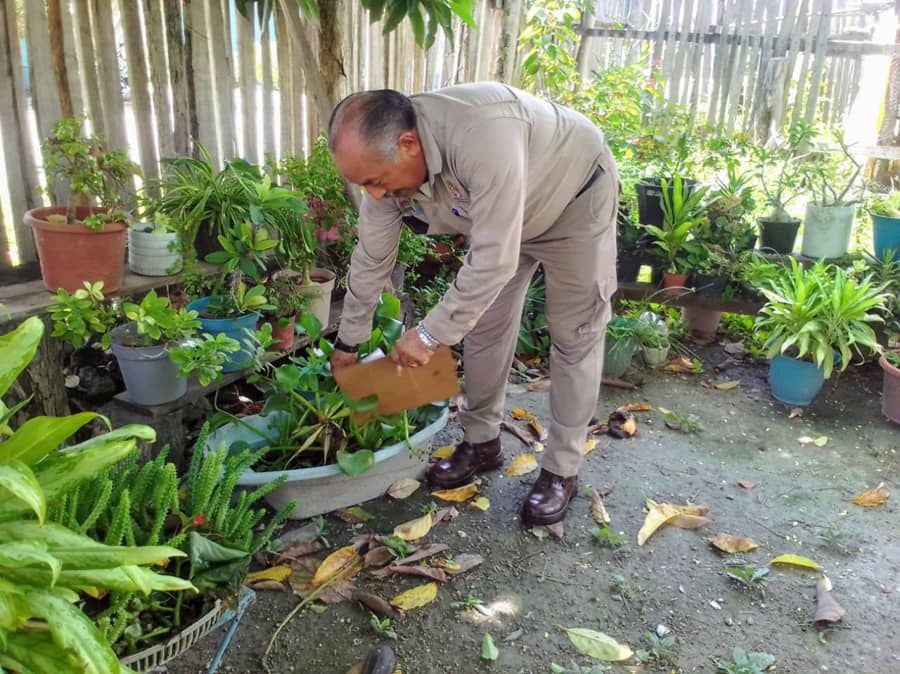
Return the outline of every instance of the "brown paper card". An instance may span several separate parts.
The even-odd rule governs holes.
[[[361,363],[341,369],[334,374],[337,385],[353,399],[360,400],[373,394],[378,396],[377,414],[388,415],[450,398],[459,392],[459,383],[456,372],[456,366],[449,346],[440,346],[426,366],[404,367],[395,363],[387,357],[366,363]]]

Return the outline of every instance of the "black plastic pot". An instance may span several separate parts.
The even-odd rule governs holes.
[[[631,283],[637,280],[642,262],[642,258],[630,255],[620,254],[617,260],[617,280],[621,283]]]
[[[694,272],[692,284],[696,292],[701,295],[718,296],[722,295],[728,282],[728,277],[723,275],[706,275]]]
[[[760,228],[760,248],[770,250],[782,254],[790,254],[793,250],[800,223],[800,219],[793,219],[789,221],[775,221],[763,218],[758,218],[758,224]]]
[[[661,178],[647,178],[637,182],[636,187],[638,206],[638,220],[641,224],[661,226],[663,222],[663,212],[661,203],[662,191]],[[689,191],[698,184],[695,180],[683,178],[683,183]],[[673,188],[671,179],[668,179],[670,196]]]

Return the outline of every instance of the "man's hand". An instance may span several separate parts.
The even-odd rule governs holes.
[[[434,354],[421,340],[414,329],[407,331],[399,338],[390,354],[390,358],[395,362],[408,367],[414,367],[426,365]]]
[[[358,359],[356,353],[350,353],[336,349],[335,349],[330,357],[330,361],[332,372],[336,372],[346,367],[356,364]]]

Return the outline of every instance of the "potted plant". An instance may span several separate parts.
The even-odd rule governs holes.
[[[262,311],[270,311],[275,308],[267,299],[265,286],[261,284],[249,285],[245,282],[241,271],[236,270],[219,281],[212,295],[194,300],[188,304],[188,310],[197,312],[202,332],[207,333],[214,338],[222,334],[242,345],[240,350],[228,354],[222,369],[225,373],[244,370],[251,362],[257,343],[255,332]]]
[[[52,335],[80,349],[96,339],[104,350],[111,349],[117,361],[130,398],[134,403],[142,405],[157,405],[177,399],[186,392],[187,378],[196,371],[202,372],[205,385],[220,375],[228,353],[236,351],[241,347],[237,342],[224,336],[220,339],[200,340],[198,346],[196,331],[200,325],[195,311],[171,307],[168,297],[159,297],[155,291],[148,292],[138,305],[133,302],[115,303],[107,301],[102,291],[102,283],[90,284],[85,282],[84,287],[72,294],[60,289],[48,309],[54,327]],[[120,324],[124,318],[131,322]]]
[[[139,220],[131,225],[128,230],[128,265],[133,273],[148,276],[167,276],[179,273],[183,267],[183,258],[181,234],[181,228],[173,218],[159,211],[155,199],[145,199]]]
[[[699,295],[712,296],[721,296],[729,280],[730,269],[731,265],[728,255],[725,251],[714,244],[705,244],[704,249],[704,254],[696,256],[693,265],[693,273],[692,284],[694,289]]]
[[[189,581],[153,570],[183,556],[179,549],[161,545],[142,546],[105,544],[100,537],[86,535],[81,528],[46,517],[51,504],[67,499],[73,489],[127,456],[134,455],[139,440],[151,442],[156,438],[152,428],[141,425],[126,426],[65,448],[65,452],[58,449],[82,427],[102,417],[90,411],[64,417],[36,417],[13,429],[11,422],[24,403],[9,408],[0,401],[5,437],[0,463],[7,491],[0,505],[0,538],[3,542],[5,562],[0,568],[0,602],[3,606],[4,631],[0,665],[7,672],[103,672],[123,674],[132,670],[122,666],[102,631],[95,626],[82,609],[95,596],[131,591],[144,600],[151,591],[178,596],[194,587]],[[41,320],[33,316],[0,339],[0,395],[4,395],[35,356],[45,327]]]
[[[655,369],[667,361],[671,345],[668,326],[663,318],[653,311],[646,310],[639,313],[635,320],[637,325],[636,336],[640,345],[642,359],[647,367]]]
[[[636,161],[649,167],[649,176],[642,178],[635,184],[639,222],[644,225],[662,226],[664,221],[663,198],[666,193],[671,200],[676,176],[681,177],[684,193],[690,193],[698,183],[692,179],[684,177],[688,172],[697,168],[695,158],[698,153],[698,140],[687,131],[675,132],[674,129],[690,127],[683,112],[670,108],[665,115],[656,115],[646,128],[645,132],[636,144]]]
[[[753,190],[750,184],[751,175],[746,173],[742,174],[737,166],[729,165],[727,171],[727,178],[718,180],[716,187],[709,195],[709,202],[707,206],[707,229],[701,233],[699,238],[726,251],[737,253],[754,248],[757,236],[751,217],[756,208]]]
[[[120,210],[121,195],[138,169],[123,152],[106,150],[100,136],[81,136],[82,118],[66,118],[55,123],[52,134],[43,142],[44,166],[50,190],[60,182],[66,183],[69,191],[68,205],[36,208],[25,213],[25,222],[32,228],[45,287],[53,293],[62,288],[71,293],[81,288],[84,281],[103,283],[108,292],[118,290],[123,284],[127,214]]]
[[[147,672],[171,660],[223,622],[224,618],[254,595],[243,584],[253,556],[267,547],[275,530],[286,519],[287,509],[268,517],[260,504],[265,488],[237,494],[236,479],[259,459],[259,453],[244,449],[230,455],[223,446],[204,455],[202,448],[209,433],[209,424],[203,424],[188,468],[183,471],[168,459],[168,447],[147,463],[130,457],[112,470],[101,472],[52,505],[47,518],[82,530],[113,545],[130,539],[141,545],[164,545],[178,550],[181,556],[169,568],[176,578],[195,586],[196,592],[190,595],[155,592],[145,597],[132,591],[116,592],[95,598],[85,609],[125,665]],[[276,480],[270,488],[277,488],[284,480]]]
[[[876,197],[870,201],[869,210],[873,225],[873,240],[875,256],[880,259],[884,258],[888,251],[893,251],[895,257],[900,259],[900,191]]]
[[[757,219],[760,229],[760,247],[782,254],[791,254],[801,221],[788,213],[787,208],[793,200],[797,198],[804,180],[803,164],[807,159],[807,151],[809,144],[816,135],[815,128],[803,121],[799,121],[789,128],[787,138],[782,142],[771,147],[758,147],[755,152],[758,165],[758,177],[764,197],[765,203],[770,209],[767,215]]]
[[[614,378],[621,377],[630,367],[634,354],[639,346],[638,335],[638,321],[622,316],[614,316],[607,325],[604,345],[603,376]]]
[[[767,300],[755,322],[755,329],[770,333],[765,347],[770,360],[769,378],[772,395],[782,402],[795,405],[809,405],[837,366],[841,372],[849,366],[855,353],[862,349],[881,351],[870,323],[882,322],[881,315],[887,298],[881,286],[876,286],[869,277],[858,281],[840,267],[819,262],[805,269],[791,257],[789,267],[778,268],[778,273],[765,282],[760,290]]]
[[[692,231],[699,221],[702,214],[702,202],[706,191],[705,187],[698,187],[690,191],[686,190],[682,178],[675,175],[670,192],[668,180],[662,179],[662,198],[663,220],[662,226],[646,225],[646,229],[654,238],[653,242],[665,264],[663,275],[663,285],[677,294],[684,292],[693,260],[687,253],[698,254],[698,247],[686,247]]]
[[[860,200],[858,181],[863,167],[852,155],[839,132],[837,139],[841,153],[823,152],[811,153],[806,164],[807,183],[814,196],[807,204],[802,237],[801,254],[814,258],[837,258],[847,253],[857,204]]]
[[[631,283],[636,281],[639,275],[641,266],[651,257],[647,252],[648,236],[646,230],[635,218],[635,210],[632,206],[633,194],[630,199],[624,195],[620,197],[617,213],[617,280],[621,283]]]
[[[879,361],[881,367],[884,373],[882,403],[882,411],[886,418],[895,423],[900,424],[900,350],[891,350],[885,352]]]
[[[281,272],[276,272],[267,285],[267,293],[272,309],[264,313],[266,320],[272,324],[272,335],[275,340],[274,348],[279,351],[287,352],[293,349],[295,338],[295,326],[297,318],[306,308],[308,304],[308,296],[298,291],[297,279]]]
[[[328,360],[333,348],[318,332],[321,327],[316,318],[307,312],[300,321],[316,346],[280,365],[261,367],[254,381],[263,383],[270,391],[262,414],[238,418],[216,430],[206,441],[207,452],[224,444],[234,450],[247,446],[260,449],[262,456],[257,469],[245,471],[238,480],[238,486],[261,486],[280,476],[287,476],[286,483],[266,495],[267,502],[280,509],[292,499],[297,499],[289,517],[300,519],[313,516],[381,495],[396,479],[421,476],[426,466],[426,448],[432,437],[447,424],[448,413],[445,405],[429,405],[419,409],[387,416],[372,415],[366,421],[357,421],[354,412],[373,411],[375,401],[352,401],[339,389],[330,371]],[[401,334],[400,303],[396,297],[384,295],[377,311],[371,339],[359,347],[361,358],[379,348],[386,353]]]
[[[422,263],[428,252],[428,241],[426,237],[416,233],[409,226],[402,226],[401,230],[397,256],[391,278],[391,284],[396,292],[402,292],[408,274],[414,273],[415,269]]]

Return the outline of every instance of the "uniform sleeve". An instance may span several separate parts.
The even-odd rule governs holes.
[[[467,137],[464,147],[459,149],[458,176],[468,188],[470,196],[469,216],[472,222],[469,251],[454,282],[442,299],[422,321],[426,330],[443,344],[457,344],[474,326],[515,273],[518,266],[522,234],[527,174],[528,127],[526,122],[508,117],[482,124]]]
[[[365,194],[361,207],[358,228],[358,243],[352,254],[338,337],[347,344],[356,345],[368,339],[371,333],[373,313],[381,293],[390,277],[396,260],[402,223],[400,211],[393,199],[376,200]]]

